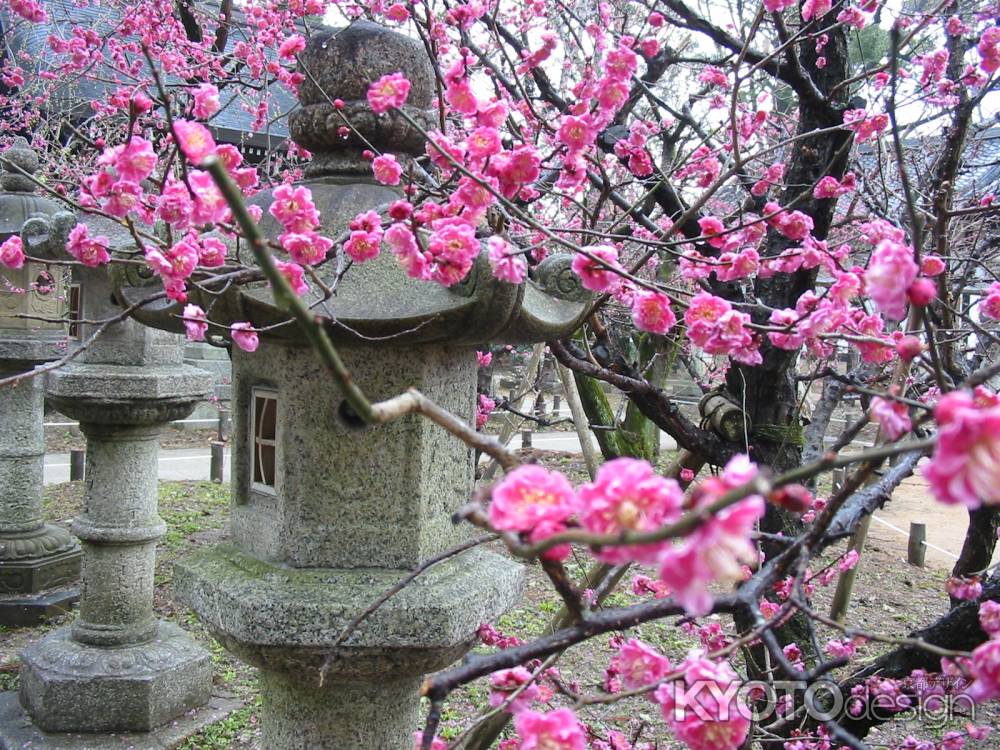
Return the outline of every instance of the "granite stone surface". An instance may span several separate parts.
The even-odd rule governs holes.
[[[148,731],[209,702],[212,668],[210,655],[194,643],[184,631],[172,623],[161,621],[153,640],[139,644],[100,649],[78,642],[71,634],[71,628],[61,628],[21,653],[22,664],[20,700],[40,730],[52,733],[132,731]]]

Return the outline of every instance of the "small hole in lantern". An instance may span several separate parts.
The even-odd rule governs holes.
[[[363,429],[368,425],[351,407],[347,400],[343,400],[338,408],[337,413],[342,423],[347,427],[353,429]]]
[[[34,289],[36,293],[42,296],[50,294],[55,288],[55,279],[48,271],[42,271],[35,280],[34,285]]]

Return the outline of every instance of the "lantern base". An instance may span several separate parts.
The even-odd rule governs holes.
[[[0,625],[7,627],[36,627],[54,618],[70,612],[79,599],[80,593],[78,588],[74,586],[32,594],[0,598]]]
[[[221,720],[244,704],[238,700],[220,696],[213,696],[207,705],[190,712],[150,732],[81,735],[77,733],[56,734],[43,732],[32,724],[30,717],[20,704],[16,692],[0,693],[0,750],[18,750],[29,747],[33,750],[118,750],[161,750],[175,747],[204,728]]]
[[[71,638],[71,628],[59,629],[22,651],[20,698],[39,729],[54,733],[148,732],[207,703],[210,696],[212,668],[210,655],[176,625],[162,620],[153,641],[120,647],[104,648],[79,643]]]

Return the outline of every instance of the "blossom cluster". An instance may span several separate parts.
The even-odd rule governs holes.
[[[708,507],[725,494],[748,483],[756,476],[757,467],[744,456],[733,458],[718,477],[709,478],[692,490],[688,499],[675,480],[659,476],[648,462],[625,457],[602,464],[594,480],[575,489],[561,473],[533,465],[519,466],[493,487],[489,521],[496,530],[518,533],[534,544],[573,527],[604,539],[630,534],[651,534],[679,520],[685,507],[695,510]],[[741,581],[745,576],[743,565],[754,563],[758,557],[749,537],[755,523],[764,513],[764,498],[752,494],[717,511],[676,544],[668,539],[637,542],[603,543],[593,551],[597,559],[616,564],[631,561],[657,566],[662,581],[692,616],[704,615],[711,609],[712,599],[709,587],[712,583]],[[570,554],[569,544],[555,544],[541,553],[550,559],[563,560]]]

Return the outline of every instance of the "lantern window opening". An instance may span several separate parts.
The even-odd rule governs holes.
[[[276,490],[278,423],[277,415],[278,405],[278,393],[273,389],[254,387],[251,394],[250,440],[252,449],[250,465],[252,489],[269,494],[275,494]]]
[[[68,307],[68,315],[69,323],[67,332],[70,339],[77,340],[82,340],[83,334],[83,326],[81,322],[83,318],[83,302],[81,286],[78,284],[73,284],[69,286],[67,301]]]

